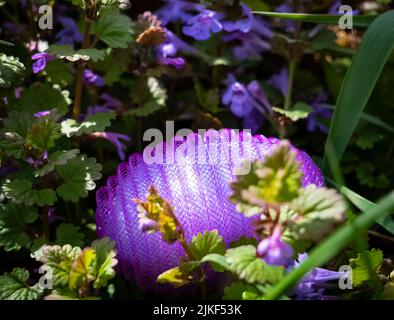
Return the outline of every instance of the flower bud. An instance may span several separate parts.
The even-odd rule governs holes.
[[[294,252],[291,246],[285,243],[281,238],[281,234],[279,229],[275,229],[272,235],[260,242],[257,248],[257,255],[263,259],[263,260],[269,264],[276,265],[286,266],[289,262],[293,256]]]

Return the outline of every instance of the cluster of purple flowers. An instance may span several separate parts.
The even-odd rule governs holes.
[[[279,228],[276,228],[272,235],[261,241],[258,246],[256,254],[260,257],[267,263],[271,265],[283,266],[289,271],[297,267],[301,263],[308,258],[307,253],[299,254],[298,257],[298,261],[293,259],[294,253],[293,248],[282,240]],[[328,282],[340,279],[343,273],[320,268],[315,268],[308,273],[297,285],[291,294],[298,300],[322,300],[337,299],[336,296],[325,295],[324,292],[329,285]]]

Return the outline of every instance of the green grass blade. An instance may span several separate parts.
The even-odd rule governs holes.
[[[274,287],[266,294],[265,298],[271,300],[278,299],[285,294],[297,284],[303,277],[307,273],[311,270],[324,264],[331,259],[351,241],[363,231],[372,226],[376,220],[386,216],[390,211],[394,209],[394,191],[393,191],[380,200],[377,204],[358,216],[352,224],[346,224],[310,252],[309,258],[299,265],[300,266],[286,275],[285,278]]]
[[[346,196],[353,205],[362,211],[365,211],[375,206],[376,206],[376,204],[364,198],[358,194],[346,187],[342,187],[340,191],[341,191],[342,194]],[[394,235],[394,221],[391,216],[386,216],[384,217],[380,217],[380,218],[376,220],[376,222],[389,232]]]
[[[351,65],[345,77],[339,94],[330,128],[329,134],[327,142],[327,146],[332,145],[339,161],[342,158],[343,154],[374,88],[385,65],[394,47],[394,11],[390,11],[383,14],[376,19],[368,29],[354,57]]]
[[[339,19],[343,16],[339,15],[317,14],[286,13],[268,12],[257,11],[253,11],[254,14],[263,15],[263,16],[295,21],[311,23],[325,24],[329,24],[338,25]],[[356,27],[366,27],[370,26],[377,17],[376,15],[353,15],[353,25]]]

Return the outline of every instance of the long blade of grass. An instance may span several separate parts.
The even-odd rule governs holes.
[[[375,126],[388,131],[392,133],[394,133],[394,127],[388,124],[378,117],[365,112],[364,111],[361,115],[361,120],[365,121],[371,124],[375,125]],[[335,109],[334,106],[328,105],[326,105],[325,108],[328,109],[333,110]]]
[[[255,11],[252,13],[270,17],[288,20],[311,23],[325,24],[338,25],[339,19],[343,16],[339,15],[317,14],[288,13],[266,12],[259,11]],[[353,25],[356,27],[366,27],[370,26],[377,17],[376,15],[353,15]]]
[[[363,211],[365,211],[375,206],[376,206],[376,204],[366,199],[353,191],[346,187],[342,187],[340,190],[343,195],[345,195],[354,206]],[[394,221],[391,216],[386,215],[388,216],[377,218],[376,222],[389,232],[394,235]]]
[[[344,225],[323,242],[315,247],[310,253],[309,258],[299,265],[300,266],[289,273],[274,287],[266,294],[265,298],[271,300],[278,299],[292,288],[311,270],[324,264],[332,258],[360,233],[373,225],[375,220],[385,217],[390,211],[394,209],[394,191],[387,195],[374,206],[370,208],[355,219],[353,223]]]
[[[368,29],[354,57],[351,65],[345,77],[339,94],[330,128],[327,145],[333,147],[338,160],[342,159],[343,154],[374,88],[387,61],[394,48],[394,11],[388,11],[377,18]],[[330,149],[326,147],[326,153]]]

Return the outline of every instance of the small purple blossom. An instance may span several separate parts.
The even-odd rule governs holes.
[[[325,269],[321,268],[315,268],[304,277],[298,284],[294,290],[293,293],[296,299],[301,300],[325,300],[336,299],[336,297],[326,295],[322,295],[326,289],[327,282],[340,279],[344,274],[343,272],[338,272]],[[298,255],[298,261],[295,261],[292,268],[296,267],[309,256],[305,253]]]
[[[253,104],[251,98],[247,89],[243,84],[239,82],[234,79],[228,86],[222,97],[222,103],[229,106],[233,114],[238,117],[242,118],[249,114],[253,109]]]
[[[35,168],[39,168],[40,167],[46,163],[48,159],[48,152],[49,151],[45,150],[42,155],[35,159],[34,159],[31,157],[27,158],[26,161],[28,163]]]
[[[226,42],[234,42],[233,49],[232,49],[234,57],[239,61],[250,60],[260,60],[264,52],[268,51],[271,47],[270,40],[273,34],[264,21],[256,17],[252,17],[252,27],[250,31],[246,33],[239,31],[235,31],[231,33],[223,35],[223,40]]]
[[[178,57],[174,58],[163,58],[159,60],[159,62],[160,64],[170,66],[176,69],[177,70],[179,70],[183,68],[186,62],[182,57]]]
[[[270,113],[271,111],[272,106],[267,97],[265,93],[258,82],[259,81],[254,80],[249,83],[247,87],[248,90],[253,99],[264,108],[266,112]]]
[[[100,98],[103,102],[104,103],[92,106],[88,106],[86,114],[88,116],[93,115],[97,113],[115,111],[120,108],[122,107],[122,102],[114,98],[110,95],[106,93],[103,93]]]
[[[46,67],[47,62],[51,61],[55,59],[55,57],[47,53],[43,52],[42,53],[38,53],[34,54],[31,58],[34,62],[35,61],[32,66],[33,72],[34,73],[36,74],[44,70]]]
[[[95,74],[93,71],[89,70],[84,70],[84,79],[85,83],[89,85],[93,85],[97,87],[103,87],[105,83],[104,82],[103,78],[99,75]]]
[[[45,117],[49,115],[50,115],[50,111],[48,110],[44,110],[46,111],[41,111],[34,114],[34,117],[38,118]]]
[[[257,248],[257,255],[263,259],[267,263],[272,265],[287,266],[290,262],[294,254],[292,247],[286,243],[281,239],[281,233],[279,229],[280,228],[276,228],[271,236],[267,238],[260,242]]]
[[[176,57],[178,50],[188,53],[198,53],[195,49],[180,39],[174,34],[170,31],[166,29],[166,38],[165,42],[157,47],[156,52],[157,58],[159,64],[164,65],[170,66],[178,70],[182,69],[186,63],[185,59],[181,57]]]
[[[217,33],[223,30],[223,27],[220,21],[223,16],[211,10],[204,10],[196,16],[192,17],[188,22],[188,26],[184,26],[182,30],[184,34],[194,38],[195,40],[199,40],[201,41],[210,39],[212,33]]]
[[[57,39],[57,44],[69,44],[73,46],[76,43],[82,42],[83,38],[82,35],[78,29],[78,27],[74,20],[70,18],[65,17],[59,18],[59,20],[63,26],[65,28],[59,32],[55,35],[56,41]]]
[[[284,68],[279,71],[279,73],[273,75],[267,82],[270,85],[276,89],[281,92],[284,97],[287,95],[288,89],[288,79],[289,77],[288,72],[286,68]]]
[[[223,21],[222,22],[223,29],[228,32],[241,31],[239,32],[247,33],[252,29],[253,23],[253,19],[254,19],[252,14],[250,8],[245,5],[242,5],[242,9],[243,13],[242,17],[234,21],[229,20]]]
[[[275,11],[281,13],[291,13],[295,12],[295,10],[293,6],[287,3],[283,3],[285,4],[280,5],[275,8]],[[292,33],[294,33],[296,30],[296,24],[294,21],[284,20],[283,23],[287,32]]]
[[[118,152],[119,158],[123,161],[126,157],[125,153],[126,145],[120,140],[129,141],[130,141],[130,138],[126,135],[117,133],[109,132],[95,132],[90,135],[97,138],[101,138],[105,139],[113,144],[116,148]]]
[[[328,94],[323,92],[318,95],[310,104],[314,110],[308,117],[307,122],[307,128],[309,132],[313,132],[318,129],[324,133],[328,133],[328,127],[322,121],[331,119],[332,115],[332,111],[330,110],[330,106],[326,103],[328,99]]]
[[[165,0],[164,6],[155,13],[159,18],[162,22],[163,25],[167,25],[170,22],[179,21],[186,22],[193,17],[191,12],[195,11],[199,11],[203,10],[203,6],[199,4],[193,3],[188,1],[178,0]]]

